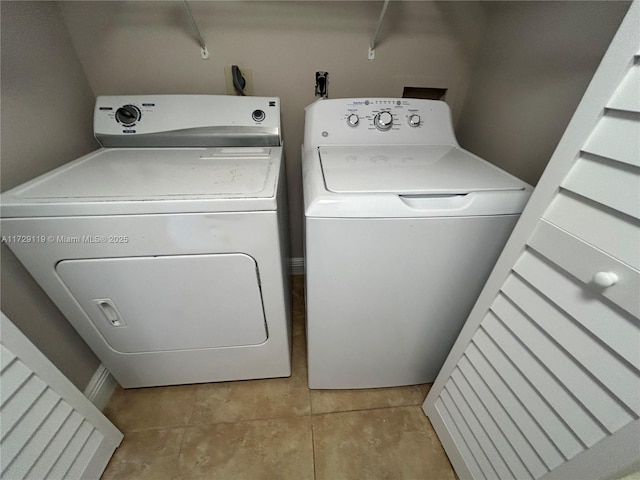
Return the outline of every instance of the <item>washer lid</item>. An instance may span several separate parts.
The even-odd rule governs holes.
[[[526,189],[526,184],[489,163],[462,149],[449,145],[421,146],[388,145],[380,146],[319,147],[320,160],[325,183],[327,190],[336,193],[389,193],[405,195],[434,194],[466,194],[471,192],[521,190]]]
[[[282,147],[235,147],[231,148],[135,148],[101,149],[2,194],[2,216],[12,216],[138,213],[165,213],[176,212],[260,210],[274,209]]]

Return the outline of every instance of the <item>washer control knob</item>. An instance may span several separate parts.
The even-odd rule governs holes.
[[[383,111],[379,113],[374,117],[374,123],[375,127],[382,131],[390,130],[393,124],[393,118],[392,114],[388,111]]]
[[[350,114],[347,118],[347,124],[351,127],[355,127],[357,126],[359,122],[359,118],[357,114]]]
[[[409,125],[412,127],[417,127],[420,125],[421,119],[419,115],[415,114],[414,114],[409,117]]]
[[[128,104],[130,105],[125,105],[117,109],[115,113],[115,117],[117,121],[125,126],[131,126],[135,124],[141,117],[141,113],[139,109],[134,105]]]
[[[593,282],[599,287],[603,288],[607,288],[612,286],[618,282],[619,278],[615,273],[611,272],[606,272],[602,271],[596,273],[593,278]]]
[[[263,121],[265,119],[266,115],[264,111],[259,109],[252,111],[252,117],[254,121],[259,122]]]

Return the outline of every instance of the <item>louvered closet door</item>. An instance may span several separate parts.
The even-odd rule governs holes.
[[[10,480],[28,479],[45,480],[98,479],[114,451],[122,439],[122,435],[31,343],[6,317],[2,314],[1,362],[0,387],[1,391],[0,426],[1,433],[0,478]]]
[[[519,236],[527,241],[518,248],[508,244],[514,260],[504,270],[496,293],[483,292],[478,303],[486,302],[489,308],[477,305],[424,405],[460,478],[487,479],[581,479],[600,478],[640,466],[640,172],[640,19],[636,0],[609,51],[615,50],[602,64],[569,127],[550,163],[570,162],[564,176],[556,179],[552,193],[533,217],[529,216],[526,235],[522,227]],[[603,81],[610,72],[599,73],[613,61],[624,62],[620,75],[604,97]],[[576,129],[589,127],[568,160],[565,147],[577,138]],[[598,96],[602,97],[596,117],[590,122],[579,114],[592,111]],[[622,41],[632,53],[621,57]],[[563,151],[565,159],[554,157]]]

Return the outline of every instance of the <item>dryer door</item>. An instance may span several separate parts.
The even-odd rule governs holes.
[[[57,263],[56,271],[108,345],[114,350],[124,353],[200,349],[260,344],[267,340],[267,334],[256,260],[245,254],[210,254],[206,255],[192,255],[66,260]]]

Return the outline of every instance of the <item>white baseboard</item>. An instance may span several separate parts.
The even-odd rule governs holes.
[[[293,258],[289,258],[289,261],[288,261],[290,273],[292,275],[304,275],[304,257],[295,257]]]
[[[100,364],[96,371],[90,380],[83,393],[98,409],[102,410],[108,402],[117,384],[116,380],[111,375],[104,365]]]

